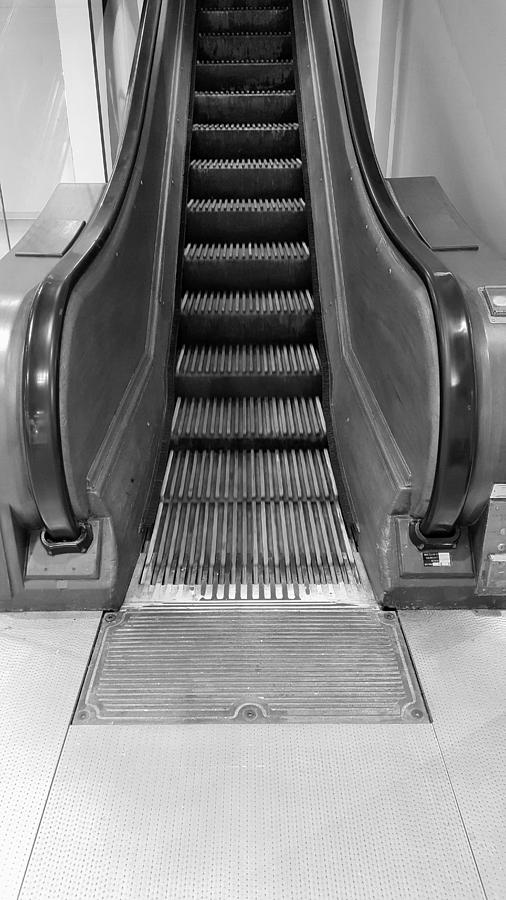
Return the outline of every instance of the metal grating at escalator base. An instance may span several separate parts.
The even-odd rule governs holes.
[[[199,603],[172,606],[165,609],[127,610],[105,621],[76,712],[75,722],[163,721],[177,723],[227,722],[231,723],[377,722],[420,723],[428,717],[396,616],[374,610],[338,608],[328,604],[240,604]]]

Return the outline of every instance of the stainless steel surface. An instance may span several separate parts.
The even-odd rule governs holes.
[[[506,613],[489,614],[469,611],[418,611],[401,613],[401,620],[434,722],[434,728],[487,896],[491,900],[503,900],[506,895]]]
[[[21,900],[194,900],[441,900],[480,900],[484,896],[441,756],[431,727],[351,726],[162,726],[125,725],[113,728],[71,727],[20,896]]]
[[[1,727],[0,750],[0,897],[5,900],[16,897],[25,870],[51,785],[100,619],[99,613],[30,614],[0,615],[0,709]]]
[[[144,583],[203,585],[235,585],[263,586],[298,584],[347,584],[368,587],[347,533],[338,501],[336,484],[327,450],[239,451],[170,452],[153,533],[142,578]]]
[[[413,724],[428,721],[423,701],[395,615],[367,609],[336,608],[332,605],[303,604],[234,605],[216,603],[175,605],[163,610],[130,611],[106,617],[73,722],[155,721],[253,723],[385,722]]]

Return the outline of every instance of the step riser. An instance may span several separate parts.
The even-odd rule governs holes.
[[[288,158],[300,156],[300,142],[298,129],[290,130],[267,129],[263,130],[211,130],[201,131],[194,129],[192,139],[192,157],[197,158],[220,159],[279,158]]]
[[[217,31],[252,32],[287,31],[290,26],[290,18],[287,10],[249,9],[228,10],[224,9],[220,11],[202,10],[199,16],[199,32]]]
[[[207,124],[218,123],[290,122],[296,121],[297,116],[297,108],[295,96],[291,94],[260,94],[242,95],[238,94],[231,96],[204,94],[197,94],[195,98],[194,113],[194,122]]]
[[[315,335],[314,317],[294,314],[290,315],[274,316],[263,314],[257,316],[239,315],[181,315],[179,327],[180,340],[186,343],[241,343],[246,335],[254,334],[256,343],[283,342],[307,342],[313,340]]]
[[[226,60],[276,60],[292,58],[292,41],[290,35],[274,34],[226,34],[222,35],[216,34],[199,34],[197,57],[199,61]]]
[[[307,233],[307,220],[305,211],[287,212],[187,212],[186,239],[193,242],[205,242],[211,235],[214,240],[221,242],[244,241],[278,241],[282,236],[284,240],[305,240]]]
[[[291,90],[294,86],[294,75],[292,62],[271,64],[263,63],[219,63],[198,63],[196,73],[196,90],[253,90],[270,89]]]
[[[200,8],[202,12],[207,12],[217,10],[230,10],[239,11],[246,7],[249,9],[256,9],[261,10],[267,6],[268,4],[267,0],[208,0],[205,2],[201,3]],[[274,5],[277,7],[282,7],[286,5],[280,0]]]
[[[309,288],[311,284],[311,269],[309,260],[289,261],[262,260],[258,261],[228,260],[215,261],[205,260],[186,260],[184,264],[185,286],[191,290],[248,290],[253,287],[260,290],[284,290]]]
[[[232,434],[228,437],[219,435],[213,436],[180,436],[173,433],[171,439],[171,447],[178,450],[213,451],[234,449],[239,451],[282,450],[288,446],[292,449],[323,449],[326,445],[326,437],[312,438],[299,435],[291,436],[279,436],[275,437],[259,434],[248,437]]]
[[[213,375],[206,374],[202,375],[176,375],[175,382],[176,394],[185,397],[266,397],[301,397],[318,396],[321,392],[321,378],[319,374],[285,376],[269,375],[247,375],[227,374]]]
[[[304,192],[302,169],[273,169],[254,169],[246,170],[240,169],[206,170],[190,169],[190,196],[201,198],[220,197],[224,199],[238,198],[243,199],[258,199],[302,197]]]

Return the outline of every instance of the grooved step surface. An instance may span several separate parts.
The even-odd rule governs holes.
[[[198,37],[198,57],[199,61],[215,60],[219,61],[242,60],[254,59],[259,60],[282,60],[292,55],[292,41],[290,33],[270,32],[226,32],[200,33]]]
[[[237,239],[262,240],[275,240],[281,233],[286,240],[296,240],[305,238],[307,234],[307,220],[304,200],[298,198],[278,199],[225,199],[210,198],[206,199],[190,199],[187,205],[187,225],[186,236],[188,240],[195,241],[204,240],[211,233],[216,241],[224,241]]]
[[[291,243],[278,244],[188,244],[185,250],[184,259],[185,286],[190,289],[247,290],[253,285],[258,289],[284,289],[288,290],[306,288],[311,282],[310,252],[306,243]]]
[[[185,292],[182,300],[181,311],[182,315],[245,315],[260,316],[314,314],[314,308],[313,299],[309,291],[258,291],[226,292],[201,291],[197,292]]]
[[[243,291],[229,292],[200,291],[185,293],[182,300],[179,330],[180,342],[206,344],[211,341],[238,344],[242,342],[245,334],[254,334],[258,343],[307,343],[315,340],[315,330],[313,300],[309,291]]]
[[[338,503],[336,486],[327,450],[255,451],[174,451],[170,453],[155,525],[146,560],[143,582],[155,584],[220,585],[254,585],[258,586],[348,584],[355,588],[363,583],[360,568],[346,531]]]
[[[215,197],[238,199],[265,198],[281,198],[302,197],[304,190],[301,160],[296,158],[290,159],[194,159],[190,166],[190,196],[198,198]]]
[[[74,722],[84,722],[83,713],[99,721],[141,721],[267,723],[294,722],[402,722],[413,724],[427,721],[423,702],[396,617],[373,610],[337,609],[329,605],[237,606],[206,605],[173,606],[165,611],[122,612],[113,623],[104,623]]]
[[[194,121],[202,123],[224,123],[228,122],[241,123],[293,121],[297,114],[295,91],[232,91],[210,92],[195,92]]]
[[[274,88],[292,88],[294,84],[293,59],[289,58],[284,60],[264,61],[260,60],[220,61],[197,62],[196,71],[196,89],[218,89],[238,87],[243,89]]]
[[[201,9],[199,17],[199,26],[201,31],[262,31],[286,31],[289,26],[289,18],[287,6],[257,8],[253,9],[247,7],[251,4],[245,3],[243,8]]]
[[[176,402],[171,429],[173,443],[187,442],[189,447],[198,448],[199,441],[208,445],[221,444],[225,447],[233,441],[235,446],[242,448],[248,443],[252,446],[259,445],[264,447],[276,444],[282,447],[284,443],[319,445],[325,441],[326,429],[320,398],[303,398],[255,397],[233,398],[178,398]]]
[[[327,450],[297,450],[242,452],[234,450],[191,452],[185,451],[171,453],[162,494],[163,501],[181,500],[196,501],[237,501],[242,499],[254,501],[297,500],[337,500],[337,490]]]
[[[295,123],[271,123],[211,124],[195,123],[192,132],[192,152],[194,157],[238,158],[249,158],[254,155],[285,158],[300,155],[299,125]]]

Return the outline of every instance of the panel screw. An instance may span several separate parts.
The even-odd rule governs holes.
[[[89,713],[87,710],[83,710],[79,712],[78,717],[79,719],[83,721],[89,719]]]
[[[116,614],[114,613],[106,613],[104,617],[104,621],[108,623],[114,622],[116,619]]]
[[[391,621],[395,619],[395,615],[392,613],[386,613],[384,617],[386,621]]]
[[[423,711],[419,709],[413,709],[411,712],[411,716],[416,719],[421,719],[423,716]]]

